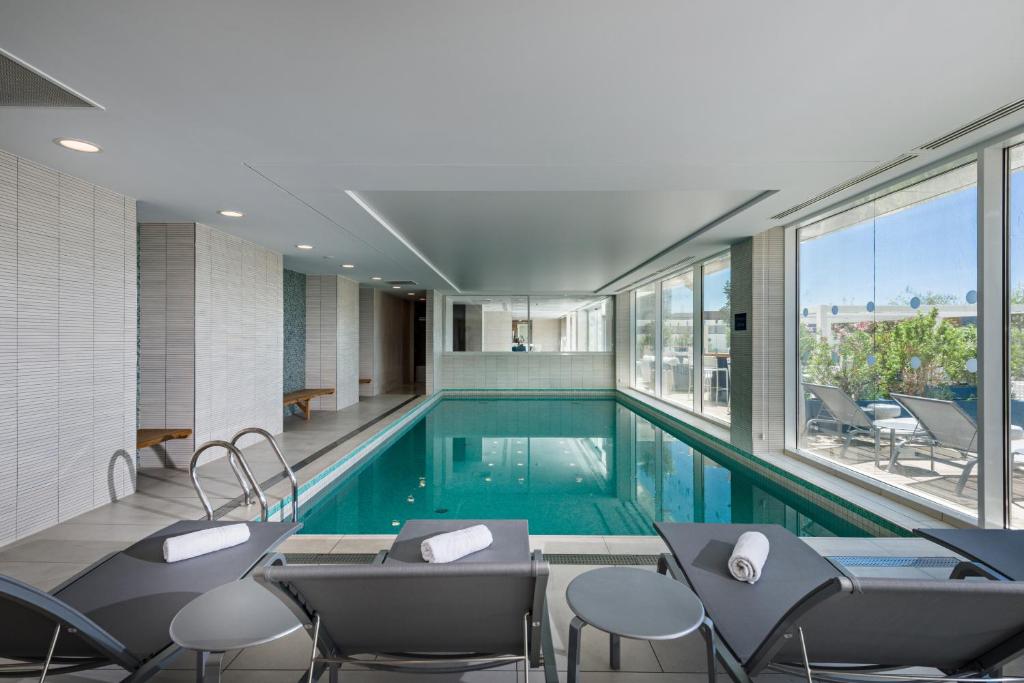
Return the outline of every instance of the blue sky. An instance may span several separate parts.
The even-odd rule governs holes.
[[[936,294],[952,296],[955,302],[965,304],[968,291],[977,290],[976,188],[968,188],[878,219],[850,227],[804,243],[800,247],[800,306],[829,305],[865,305],[870,301],[883,306],[895,300],[909,298],[909,294]],[[1024,169],[1011,175],[1011,273],[1014,286],[1024,288]],[[725,304],[724,286],[730,277],[730,269],[708,275],[704,283],[705,309],[718,310]],[[689,289],[680,288],[668,295],[667,308],[675,312],[687,311],[691,304]]]
[[[883,306],[911,294],[937,294],[953,296],[955,302],[966,304],[966,292],[977,289],[976,212],[976,188],[969,188],[802,243],[800,249],[800,306],[831,305],[865,305],[870,301]]]

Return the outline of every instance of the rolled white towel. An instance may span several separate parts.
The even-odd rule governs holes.
[[[421,553],[424,560],[430,563],[448,563],[489,547],[493,542],[492,534],[485,525],[476,525],[464,529],[442,534],[421,541]]]
[[[249,539],[250,535],[249,527],[244,523],[214,527],[165,539],[163,546],[163,554],[166,562],[171,563],[203,555],[244,543]]]
[[[768,539],[764,534],[754,531],[748,531],[739,536],[728,562],[728,567],[731,574],[737,580],[753,584],[760,578],[763,567],[767,559],[770,545]]]

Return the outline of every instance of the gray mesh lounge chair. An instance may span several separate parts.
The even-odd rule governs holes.
[[[935,399],[894,393],[892,397],[896,400],[917,419],[925,433],[927,443],[932,448],[938,447],[950,449],[960,453],[965,460],[956,488],[957,495],[961,495],[978,461],[977,452],[978,429],[975,420],[952,401]],[[1024,444],[1019,438],[1010,441],[1015,465],[1019,465]],[[1011,426],[1011,430],[1021,431],[1019,427]],[[896,462],[895,456],[889,467]]]
[[[21,677],[48,672],[53,675],[115,665],[127,670],[126,681],[143,681],[154,675],[181,651],[169,638],[169,623],[181,608],[199,594],[242,577],[260,563],[271,561],[273,549],[302,525],[290,523],[249,523],[251,536],[246,543],[208,555],[170,564],[163,561],[162,548],[164,538],[228,523],[204,521],[180,521],[95,564],[49,594],[9,577],[0,575],[0,623],[5,625],[0,643],[0,658],[12,661],[0,668],[0,677]]]
[[[839,457],[845,456],[852,440],[858,436],[866,436],[873,440],[876,463],[879,459],[880,447],[880,439],[882,431],[861,407],[856,403],[843,391],[837,387],[804,382],[803,386],[805,391],[809,392],[821,401],[822,408],[815,417],[808,419],[804,429],[809,429],[812,424],[819,425],[826,422],[834,423],[838,433],[842,435],[845,427],[845,436]],[[914,430],[910,430],[909,439],[900,439],[893,444],[894,460],[904,444],[915,437]],[[894,433],[891,438],[896,438]],[[823,415],[823,410],[827,415]]]
[[[372,565],[270,566],[254,574],[256,579],[277,593],[305,624],[312,624],[315,642],[310,661],[310,680],[317,680],[325,668],[330,669],[332,683],[337,680],[339,667],[348,661],[370,669],[447,673],[485,669],[523,660],[530,668],[543,665],[547,683],[557,683],[545,597],[549,569],[540,551],[528,552],[515,525],[521,525],[525,541],[525,522],[487,522],[496,538],[492,548],[450,564],[428,564],[417,558],[420,537],[468,526],[478,522],[464,521],[409,521],[390,553],[381,553]]]
[[[712,651],[736,683],[750,683],[751,678],[769,669],[805,673],[799,635],[803,631],[814,676],[840,680],[844,674],[861,674],[913,667],[937,668],[948,676],[990,675],[1024,650],[1024,582],[856,578],[843,573],[791,533],[776,525],[655,524],[656,528],[673,553],[662,557],[658,569],[688,584],[704,603],[713,640]],[[727,571],[727,560],[740,533],[754,529],[768,535],[772,548],[761,579],[752,586],[734,580]]]

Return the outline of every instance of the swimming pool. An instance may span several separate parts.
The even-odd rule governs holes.
[[[680,430],[644,417],[612,398],[574,399],[442,399],[398,438],[342,476],[303,508],[304,534],[394,534],[406,519],[525,518],[532,534],[614,535],[651,535],[653,521],[778,523],[803,536],[866,535],[858,526],[764,479],[734,460],[698,450]]]

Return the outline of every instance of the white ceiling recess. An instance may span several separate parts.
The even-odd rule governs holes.
[[[513,0],[483,3],[472,0],[294,0],[104,0],[0,0],[0,49],[105,108],[0,108],[0,148],[138,198],[140,220],[201,221],[285,253],[287,266],[312,273],[342,273],[363,283],[413,279],[420,288],[499,290],[511,287],[588,289],[594,283],[616,288],[674,262],[719,251],[734,240],[802,216],[772,217],[1022,97],[1024,3],[1014,0],[723,1]],[[876,184],[1001,131],[1024,125],[1022,109],[865,181]],[[612,226],[627,208],[652,217],[624,246]],[[57,136],[90,140],[104,148],[101,154],[75,154],[52,144]],[[395,233],[371,217],[346,191],[377,201]],[[499,244],[516,268],[488,267],[487,242]],[[241,209],[246,216],[233,220],[216,215],[223,208]],[[479,235],[467,248],[460,237],[472,224]],[[827,197],[834,202],[859,190],[855,185]],[[580,222],[597,226],[587,236]],[[754,195],[762,199],[737,212]],[[316,248],[299,254],[299,242]]]

